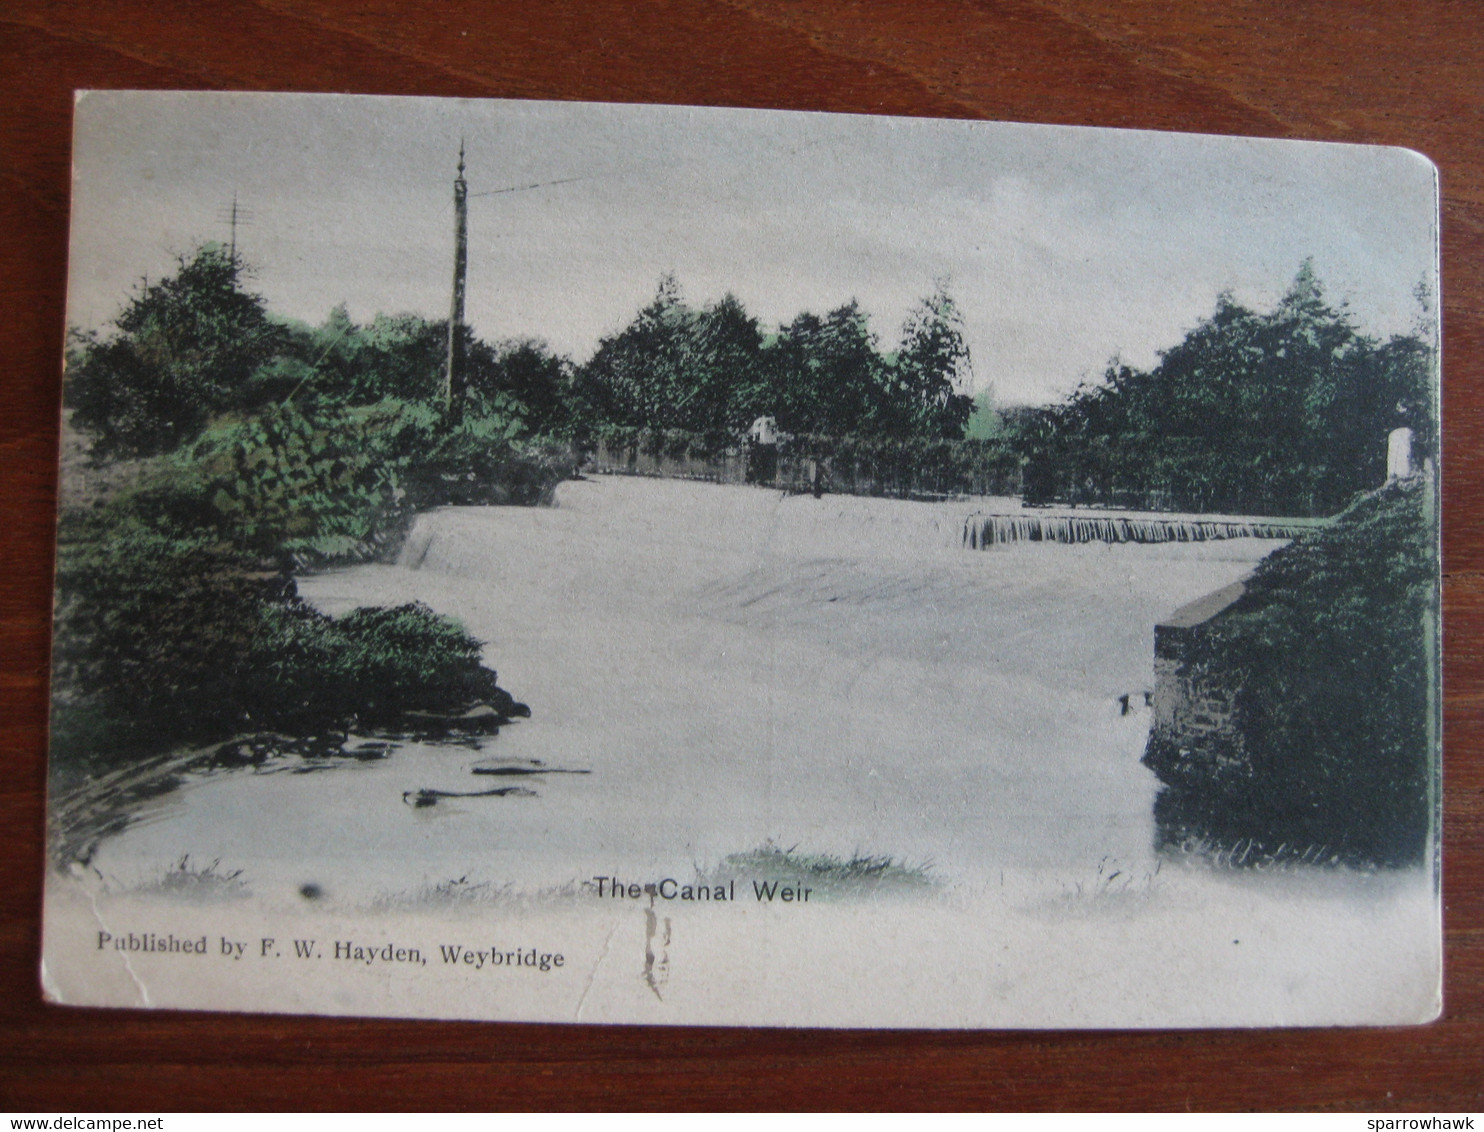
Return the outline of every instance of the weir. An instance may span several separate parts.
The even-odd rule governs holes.
[[[1162,517],[1068,515],[986,514],[978,511],[966,518],[962,540],[966,548],[979,549],[1020,542],[1050,542],[1067,544],[1200,542],[1236,538],[1293,539],[1324,525],[1322,520]]]
[[[408,530],[397,558],[397,565],[415,571],[421,567],[433,541],[433,531],[424,515],[419,515]]]

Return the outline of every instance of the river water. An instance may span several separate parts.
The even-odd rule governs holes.
[[[977,883],[1011,870],[1040,872],[1066,885],[1151,874],[1153,776],[1138,763],[1148,729],[1147,711],[1122,714],[1118,697],[1152,688],[1153,625],[1180,605],[1243,576],[1278,543],[1248,538],[1192,545],[1026,545],[971,552],[961,545],[964,518],[976,505],[786,496],[754,488],[615,477],[563,484],[553,508],[449,508],[420,517],[399,565],[364,565],[301,579],[302,595],[332,615],[360,605],[419,601],[456,618],[486,645],[486,661],[534,714],[473,747],[409,743],[384,759],[314,768],[302,763],[195,777],[99,852],[99,870],[125,885],[145,884],[183,856],[237,870],[258,895],[310,890],[357,904],[417,895],[457,881],[527,892],[560,887],[598,874],[642,878],[714,868],[728,856],[768,846],[808,853],[886,856],[949,883]],[[516,783],[531,793],[450,799],[419,809],[403,799],[408,790],[472,791]],[[489,762],[590,773],[488,778],[470,772]]]

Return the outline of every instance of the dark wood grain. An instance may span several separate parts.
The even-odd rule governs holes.
[[[543,5],[275,0],[236,4],[165,0],[100,4],[7,1],[0,5],[0,514],[5,536],[0,682],[0,827],[0,1107],[35,1109],[658,1107],[1325,1108],[1481,1108],[1484,1067],[1484,679],[1484,491],[1484,104],[1484,21],[1474,3],[1236,0],[1218,5],[1173,5],[1161,0],[894,0],[877,4],[788,0],[578,0]],[[98,1011],[44,1007],[37,986],[48,639],[59,377],[66,257],[71,91],[83,87],[276,89],[688,103],[967,117],[1403,144],[1426,153],[1442,168],[1445,335],[1446,1012],[1440,1023],[1422,1029],[1111,1034],[847,1032],[486,1025]]]

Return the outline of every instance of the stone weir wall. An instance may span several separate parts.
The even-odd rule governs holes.
[[[1244,739],[1235,722],[1235,690],[1220,672],[1208,672],[1192,661],[1205,630],[1246,593],[1246,581],[1239,581],[1178,609],[1170,618],[1155,627],[1155,686],[1151,701],[1152,713],[1151,733],[1144,760],[1166,783],[1205,781],[1245,762]]]
[[[976,512],[966,520],[962,541],[967,548],[980,549],[1021,542],[1049,542],[1076,544],[1095,542],[1126,543],[1198,542],[1236,538],[1295,539],[1323,524],[1325,520],[1217,518],[1138,515],[1053,514],[1045,515],[1031,513],[995,514]]]

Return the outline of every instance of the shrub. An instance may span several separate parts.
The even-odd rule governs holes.
[[[1256,571],[1242,600],[1206,627],[1191,663],[1207,678],[1235,690],[1236,723],[1242,739],[1240,753],[1190,773],[1152,741],[1146,760],[1167,784],[1156,811],[1166,841],[1202,841],[1226,848],[1248,839],[1260,856],[1325,848],[1326,856],[1356,864],[1390,866],[1418,863],[1427,848],[1433,813],[1436,706],[1430,695],[1436,681],[1435,626],[1438,607],[1435,512],[1431,484],[1419,476],[1362,497],[1333,524],[1271,555]]]
[[[220,420],[193,444],[155,462],[113,509],[116,525],[136,521],[179,538],[205,538],[288,566],[372,558],[388,538],[394,540],[413,511],[451,503],[536,503],[548,500],[557,483],[574,470],[576,459],[566,444],[520,440],[521,422],[496,406],[449,429],[430,405],[387,400],[367,407],[320,403],[270,406],[245,418]]]
[[[115,321],[117,333],[107,340],[85,339],[68,368],[66,400],[78,425],[95,433],[99,454],[148,455],[165,451],[198,433],[213,413],[233,404],[251,375],[277,353],[284,340],[283,328],[269,320],[262,298],[242,289],[242,263],[218,245],[210,244],[179,260],[176,275],[141,287]]]
[[[358,610],[332,619],[299,600],[292,580],[272,569],[255,569],[239,555],[199,539],[176,540],[142,528],[96,542],[64,544],[59,563],[53,698],[53,752],[60,769],[74,771],[125,763],[140,753],[211,740],[243,730],[291,730],[309,734],[350,724],[392,726],[406,711],[453,711],[474,702],[488,702],[504,715],[514,704],[481,662],[481,645],[454,622],[419,604]]]
[[[232,692],[233,675],[251,650],[264,605],[286,601],[289,582],[275,571],[252,571],[240,557],[200,539],[177,539],[136,527],[97,541],[59,543],[53,678],[52,755],[63,763],[94,762],[110,765],[139,751],[203,739],[239,724],[237,698]]]
[[[458,625],[419,603],[390,608],[360,608],[340,618],[330,619],[297,600],[267,604],[262,608],[254,638],[240,666],[242,678],[238,696],[248,713],[275,726],[307,727],[344,724],[353,720],[365,725],[394,726],[407,711],[445,712],[479,701],[498,700],[508,708],[508,697],[496,687],[496,673],[481,666],[481,645]]]

